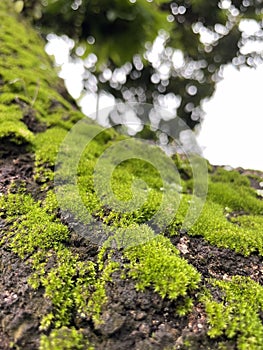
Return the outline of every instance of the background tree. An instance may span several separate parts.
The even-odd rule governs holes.
[[[173,103],[175,114],[185,121],[192,130],[203,118],[202,102],[213,94],[216,84],[222,77],[222,67],[231,62],[237,67],[246,66],[256,67],[262,60],[262,54],[255,51],[248,52],[243,49],[246,43],[252,41],[262,41],[262,16],[263,6],[260,0],[229,1],[231,0],[215,1],[195,0],[191,1],[143,0],[73,0],[69,1],[61,0],[49,1],[24,0],[16,2],[20,11],[31,18],[44,34],[52,31],[58,34],[65,34],[74,39],[75,45],[71,53],[72,57],[83,57],[87,72],[84,78],[84,86],[86,91],[106,91],[119,100],[130,102],[143,102],[165,106],[168,100]],[[257,22],[258,30],[254,35],[248,35],[240,29],[240,22],[245,19]],[[89,58],[91,53],[97,55],[91,64]],[[155,51],[157,36],[159,47]],[[169,126],[169,120],[164,123]]]

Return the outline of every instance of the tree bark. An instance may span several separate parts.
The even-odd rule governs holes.
[[[34,28],[17,14],[11,1],[0,1],[0,8],[0,193],[1,264],[0,297],[0,346],[2,350],[13,349],[33,350],[96,349],[116,350],[121,349],[248,349],[261,350],[263,341],[262,314],[263,309],[262,268],[263,245],[261,232],[263,207],[259,189],[263,177],[260,172],[239,170],[230,172],[220,168],[209,166],[209,190],[207,202],[196,225],[188,232],[180,227],[183,210],[163,233],[157,234],[154,227],[143,222],[160,203],[163,187],[151,165],[139,166],[136,172],[151,183],[152,201],[137,212],[116,214],[114,208],[100,203],[94,194],[93,174],[91,170],[100,155],[113,145],[119,144],[129,150],[129,145],[122,143],[128,140],[114,131],[104,130],[89,120],[79,124],[84,117],[66,91],[44,49],[44,42]],[[54,184],[55,165],[58,173],[58,187],[70,189],[75,179],[66,173],[69,169],[60,165],[65,150],[60,144],[72,147],[74,156],[75,143],[82,143],[89,133],[93,136],[89,150],[84,152],[86,161],[76,168],[86,200],[85,204],[92,212],[92,222],[83,222],[77,218],[75,192],[62,192],[65,196],[56,195]],[[119,168],[113,187],[120,197],[130,201],[131,171],[135,165],[131,162]],[[187,204],[192,194],[192,171],[187,162],[174,157],[183,185],[183,204]],[[106,228],[111,231],[117,222],[119,226],[112,245],[107,245],[107,239],[112,238]],[[70,139],[74,125],[80,125],[76,139]],[[179,192],[170,183],[169,195],[174,198]],[[121,247],[121,239],[129,239],[135,244]],[[148,235],[149,240],[136,242],[138,235]],[[149,154],[158,155],[157,147],[149,146]],[[140,147],[134,142],[134,148],[140,155]],[[66,206],[62,211],[61,203]]]

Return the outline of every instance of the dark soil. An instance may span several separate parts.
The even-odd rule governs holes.
[[[26,103],[18,98],[16,98],[15,101],[20,107],[23,113],[23,117],[22,121],[26,124],[29,130],[35,133],[42,132],[46,130],[46,125],[43,123],[39,123],[41,122],[37,119],[35,110],[30,106]]]
[[[50,310],[51,306],[48,300],[43,297],[44,290],[42,289],[35,291],[28,285],[27,280],[33,271],[27,264],[26,260],[22,260],[5,246],[1,248],[1,259],[0,266],[1,270],[0,293],[0,338],[1,350],[14,349],[8,344],[12,341],[21,349],[37,349],[39,345],[39,326],[42,316]]]
[[[0,194],[6,194],[10,190],[19,186],[24,185],[27,189],[34,197],[39,195],[40,191],[39,186],[35,182],[33,176],[34,161],[34,157],[33,153],[29,151],[25,145],[18,145],[2,138],[0,146]]]
[[[198,270],[202,274],[203,278],[214,278],[227,280],[233,276],[237,275],[250,277],[257,282],[263,285],[263,257],[255,254],[248,257],[236,253],[229,249],[218,248],[209,244],[201,237],[191,237],[186,234],[182,234],[171,238],[171,242],[180,250],[182,256]]]
[[[197,295],[191,295],[195,301],[193,310],[186,316],[178,317],[175,311],[178,305],[182,300],[173,301],[162,298],[150,288],[143,292],[136,291],[134,280],[120,278],[120,272],[114,272],[112,281],[106,285],[108,301],[103,309],[102,318],[105,322],[99,326],[95,327],[91,320],[83,320],[75,316],[71,325],[83,329],[85,335],[95,346],[95,350],[126,350],[130,349],[141,350],[185,349],[183,343],[186,338],[192,341],[191,350],[201,350],[218,349],[218,341],[225,341],[225,349],[236,349],[235,342],[222,339],[213,340],[206,335],[208,327],[204,308],[198,301]],[[27,263],[27,259],[22,260],[13,253],[5,244],[1,247],[0,314],[0,350],[18,349],[33,350],[38,349],[40,332],[39,326],[42,315],[47,313],[51,307],[50,303],[43,295],[44,291],[40,289],[35,291],[28,285],[27,280],[32,271]],[[182,256],[192,264],[202,275],[204,279],[211,277],[219,279],[227,279],[235,275],[249,276],[259,283],[263,285],[263,277],[262,258],[256,254],[246,258],[227,249],[220,249],[209,244],[201,237],[192,237],[182,233],[170,238],[172,242],[180,251]],[[25,147],[3,142],[0,148],[1,159],[0,164],[0,193],[6,193],[11,185],[18,185],[24,182],[27,190],[36,198],[41,195],[39,185],[34,181],[33,172],[33,156]],[[78,253],[81,259],[96,260],[97,247],[93,245],[84,237],[73,232],[73,224],[72,229],[72,237],[69,244],[73,252]],[[125,262],[117,250],[112,258],[124,266]],[[3,233],[8,227],[2,218],[0,228]]]
[[[0,350],[15,349],[10,344],[11,341],[20,348],[28,350],[33,349],[37,349],[39,344],[39,323],[43,314],[47,312],[51,306],[48,300],[43,297],[44,290],[40,289],[35,291],[28,285],[27,280],[33,271],[27,263],[27,259],[21,260],[6,244],[1,246],[0,271],[1,275],[0,282]],[[36,196],[40,193],[38,185],[34,182],[33,175],[33,154],[27,151],[27,147],[22,145],[17,145],[6,140],[2,140],[0,147],[1,160],[0,161],[0,190],[1,194],[5,194],[9,190],[15,190],[16,187],[23,185],[31,193],[35,194]],[[0,221],[0,241],[3,236],[3,231],[8,230],[8,226],[2,218]]]

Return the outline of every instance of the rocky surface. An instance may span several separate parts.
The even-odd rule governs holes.
[[[215,218],[212,213],[203,224],[209,224],[195,233],[181,230],[179,218],[172,230],[167,230],[145,254],[150,260],[153,249],[159,265],[151,264],[141,254],[129,259],[123,248],[108,250],[101,256],[101,248],[89,240],[89,227],[81,226],[74,216],[60,210],[54,200],[52,176],[58,147],[69,130],[82,116],[65,92],[43,50],[43,43],[32,29],[12,12],[11,2],[0,2],[0,42],[5,48],[0,54],[0,180],[1,207],[0,212],[0,350],[92,350],[176,350],[224,350],[261,350],[263,341],[263,304],[262,231],[262,197],[255,190],[261,190],[263,174],[256,171],[239,169],[235,172],[221,171],[214,177],[214,193],[208,193],[209,202],[217,211]],[[110,208],[98,207],[93,189],[89,189],[90,179],[83,171],[85,190],[96,209],[94,216],[100,224],[104,222],[109,226],[121,218]],[[81,170],[90,171],[89,164],[95,161],[108,145],[118,141],[116,132],[107,132],[95,141],[87,154],[89,161]],[[248,298],[235,308],[238,301],[230,292],[230,296],[212,282],[216,281],[229,283],[237,276],[244,277],[244,281],[255,288],[256,292],[249,294],[244,283],[233,282],[238,295],[247,292]],[[182,161],[178,168],[185,187],[185,199],[190,198],[192,185],[190,166]],[[146,166],[135,170],[135,176],[142,175],[143,180],[148,179],[157,198],[162,191],[151,170]],[[125,191],[131,184],[125,182],[133,169],[131,164],[121,169],[115,187],[122,187]],[[226,234],[223,246],[213,235],[213,228],[217,236],[233,228],[238,236],[240,229],[244,234],[228,244]],[[125,223],[135,223],[140,235],[141,216],[125,216]],[[181,279],[171,281],[170,260],[181,274]],[[152,278],[145,288],[138,288],[144,283],[138,278],[146,265],[148,270],[144,278]],[[23,201],[26,195],[32,206],[32,212],[37,214],[34,222],[29,209],[23,211]],[[29,280],[36,271],[40,276],[40,283],[33,288]],[[202,302],[202,296],[209,292],[215,304]],[[147,216],[154,209],[151,202],[140,214]],[[209,166],[209,177],[213,176],[221,168]],[[42,318],[47,315],[52,319],[41,328]],[[200,276],[198,284],[189,288],[187,284],[194,280]],[[41,225],[42,218],[52,229],[46,231]],[[236,323],[238,328],[228,334],[226,329]],[[28,244],[27,249],[17,249],[20,243]],[[218,315],[215,324],[211,324],[212,315]],[[196,272],[191,276],[184,276],[185,271]],[[206,228],[212,232],[205,240]],[[162,258],[166,263],[166,270],[162,269]],[[174,288],[182,282],[182,290]],[[47,294],[51,282],[54,289]],[[192,305],[185,312],[187,301]],[[241,252],[244,246],[248,249],[246,254]],[[247,222],[237,222],[247,216]],[[250,304],[258,308],[250,311]],[[42,231],[47,232],[47,236],[41,236]],[[85,270],[89,263],[91,271]],[[179,293],[173,297],[174,289]],[[251,328],[253,334],[245,332]],[[213,227],[214,220],[218,226]]]

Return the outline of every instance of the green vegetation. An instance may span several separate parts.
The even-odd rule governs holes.
[[[217,182],[215,183],[212,182],[210,185],[210,190],[208,194],[208,198],[215,202],[230,208],[234,211],[244,211],[248,213],[258,214],[262,215],[263,211],[263,202],[258,200],[257,197],[256,192],[252,189],[246,186],[240,186],[238,189],[237,186],[233,186],[228,183]]]
[[[262,349],[263,329],[262,321],[260,315],[263,309],[263,287],[249,278],[239,276],[235,276],[229,281],[210,280],[211,285],[218,289],[221,301],[220,302],[213,300],[213,297],[208,293],[203,298],[203,302],[205,303],[210,329],[208,333],[212,338],[218,337],[224,334],[230,339],[237,338],[237,346],[239,350],[245,350],[249,349],[254,350]]]
[[[82,118],[81,113],[73,110],[70,103],[65,100],[57,91],[63,91],[64,87],[57,79],[57,75],[52,66],[52,62],[43,51],[43,42],[39,35],[33,31],[27,23],[18,21],[16,16],[12,14],[12,2],[6,3],[0,3],[1,35],[0,41],[1,45],[1,72],[0,76],[1,80],[0,89],[0,139],[5,137],[16,143],[20,144],[24,143],[31,144],[34,140],[34,135],[24,121],[28,117],[33,121],[41,123],[43,128],[46,127],[58,126],[66,128],[70,128],[73,123]],[[9,15],[4,14],[9,8]],[[16,38],[14,41],[14,33],[16,33]]]
[[[250,185],[249,179],[236,172],[219,169],[215,173],[211,175],[210,180],[207,199],[201,214],[189,231],[189,235],[201,235],[212,244],[217,246],[231,249],[246,256],[256,251],[263,256],[263,234],[261,228],[262,223],[263,201],[258,198],[255,190]],[[190,194],[183,194],[175,219],[171,226],[170,234],[175,235],[182,226],[191,198]]]
[[[227,219],[228,211],[224,211],[223,207],[209,200],[205,204],[204,209],[197,221],[190,230],[191,235],[201,235],[212,244],[216,245],[219,247],[229,248],[246,256],[254,252],[259,252],[260,255],[263,255],[263,235],[260,224],[262,221],[262,217],[251,215],[241,216],[230,221]]]
[[[1,231],[1,244],[6,245],[32,268],[33,272],[28,282],[34,289],[43,288],[53,307],[41,320],[41,333],[40,350],[71,349],[93,349],[81,330],[71,327],[75,315],[99,325],[103,308],[107,306],[107,283],[113,282],[113,273],[125,279],[132,278],[139,291],[149,290],[176,302],[175,312],[180,316],[187,315],[194,305],[193,295],[202,294],[202,301],[205,306],[210,326],[208,335],[212,338],[236,339],[238,350],[261,350],[263,341],[262,321],[259,316],[262,311],[263,299],[262,287],[251,279],[236,276],[228,281],[213,280],[205,281],[208,289],[204,292],[202,276],[186,259],[181,258],[179,250],[171,243],[170,236],[179,234],[184,225],[184,219],[193,196],[193,175],[189,162],[178,157],[166,163],[160,149],[147,143],[143,144],[143,155],[141,142],[122,136],[113,130],[104,130],[87,119],[76,130],[77,139],[69,138],[71,127],[83,117],[58,92],[61,88],[49,60],[42,51],[43,41],[21,20],[12,15],[4,16],[4,12],[12,3],[0,2],[1,49],[0,60],[0,138],[3,143],[7,141],[13,143],[15,147],[23,145],[34,155],[34,177],[40,193],[33,196],[15,180],[8,193],[0,195],[0,216],[6,225]],[[211,244],[219,247],[228,248],[245,256],[253,254],[263,255],[263,201],[258,198],[247,177],[236,172],[219,169],[213,172],[209,166],[209,191],[202,213],[187,233],[191,236],[201,236]],[[72,214],[84,224],[92,224],[88,239],[92,241],[98,233],[105,244],[100,248],[97,256],[91,260],[82,258],[71,249],[70,242],[72,233],[60,216],[61,209]],[[118,159],[125,148],[130,159]],[[115,262],[112,255],[117,251],[122,263]],[[212,296],[215,288],[220,295],[220,302]],[[54,177],[56,182],[55,190],[48,190]],[[99,222],[102,232],[96,232],[96,225],[92,225]],[[36,131],[26,120],[30,116]],[[178,174],[171,165],[177,165]],[[112,172],[112,159],[115,166]]]
[[[60,327],[62,328],[58,329],[52,331],[49,336],[43,336],[40,342],[40,346],[39,350],[72,350],[73,348],[76,350],[94,350],[94,347],[87,344],[87,341],[85,341],[83,335],[74,328]]]
[[[62,328],[69,325],[72,319],[73,310],[82,316],[88,318],[92,317],[94,322],[98,324],[102,305],[107,301],[104,285],[111,280],[111,274],[118,268],[118,264],[111,262],[104,264],[100,272],[96,272],[96,265],[90,261],[80,261],[78,255],[74,255],[64,244],[69,238],[69,232],[66,226],[60,223],[55,214],[57,209],[56,196],[50,191],[42,204],[33,200],[31,196],[21,193],[0,197],[1,216],[7,217],[7,221],[10,225],[9,232],[2,239],[1,244],[8,243],[12,250],[29,263],[35,271],[31,276],[28,282],[34,288],[45,287],[45,296],[51,300],[53,307],[52,312],[43,316],[41,323],[41,329],[46,330],[50,328]],[[57,349],[78,348],[78,342],[83,338],[73,329],[64,340],[59,339],[65,332],[59,330],[51,333],[50,337],[44,336],[41,345],[41,349]],[[52,268],[48,267],[52,261]],[[53,338],[58,334],[58,339]]]
[[[181,296],[186,296],[188,289],[192,290],[197,288],[201,278],[197,271],[183,259],[179,257],[179,251],[173,246],[169,240],[161,236],[156,236],[154,239],[144,244],[129,249],[125,252],[125,256],[131,261],[128,265],[130,271],[129,276],[136,279],[138,290],[142,290],[152,285],[155,291],[159,293],[163,298],[166,296],[171,299],[175,299]]]
[[[25,124],[21,122],[22,117],[23,117],[21,112],[19,108],[14,106],[6,106],[2,104],[1,99],[0,102],[0,139],[6,138],[17,144],[30,143],[33,139],[33,133],[27,128]]]
[[[95,283],[96,279],[95,266],[90,262],[82,263],[62,244],[69,240],[69,232],[67,228],[56,219],[53,211],[54,205],[51,200],[55,197],[50,195],[44,207],[34,201],[29,195],[21,194],[10,194],[6,197],[1,197],[1,215],[7,215],[7,220],[10,224],[10,229],[9,234],[3,237],[2,242],[8,241],[10,248],[22,258],[27,258],[31,265],[35,271],[29,281],[33,288],[37,288],[41,285],[45,286],[45,293],[47,297],[51,299],[54,307],[53,314],[45,315],[42,321],[42,326],[44,329],[54,322],[56,327],[69,324],[71,316],[70,311],[75,303],[77,307],[84,302],[76,292],[87,289],[90,284]],[[49,260],[55,260],[52,269],[48,269],[47,266]]]

